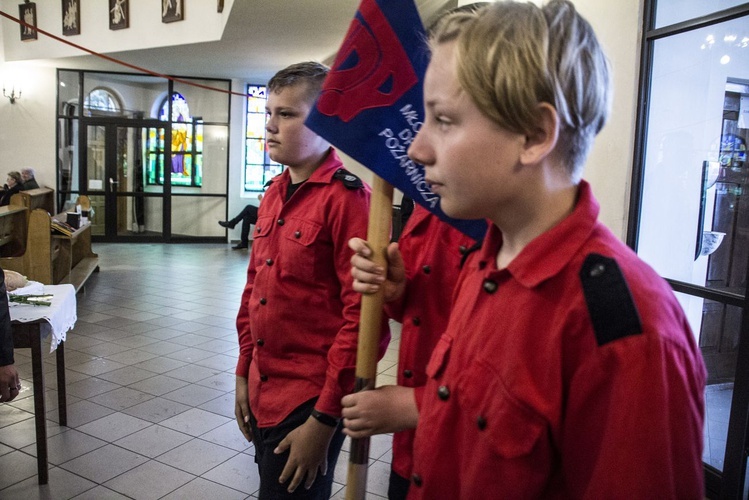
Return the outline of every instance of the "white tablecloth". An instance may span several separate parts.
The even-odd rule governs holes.
[[[50,352],[52,352],[57,348],[58,344],[66,339],[66,333],[73,328],[77,319],[76,308],[76,295],[74,286],[70,284],[58,285],[43,285],[37,282],[30,282],[25,288],[15,290],[9,294],[28,295],[49,294],[53,295],[51,306],[39,306],[9,302],[11,321],[18,321],[23,323],[36,321],[41,319],[45,320],[51,325]]]

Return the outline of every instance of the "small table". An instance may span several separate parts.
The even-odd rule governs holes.
[[[43,352],[43,338],[50,337],[51,349],[56,351],[59,425],[67,426],[64,342],[66,332],[74,326],[76,319],[76,309],[75,288],[71,285],[44,285],[41,293],[53,295],[51,306],[38,306],[10,303],[10,311],[14,348],[30,348],[32,353],[32,365],[38,472],[38,484],[48,484],[48,462]]]

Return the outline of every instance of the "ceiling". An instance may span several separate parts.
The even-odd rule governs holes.
[[[150,49],[109,53],[112,57],[157,73],[184,76],[235,78],[259,83],[267,81],[277,70],[290,64],[306,60],[314,60],[331,64],[359,4],[359,0],[235,0],[228,18],[222,39],[218,41]],[[417,7],[426,25],[439,11],[457,5],[457,0],[416,0]],[[58,66],[69,64],[82,69],[90,64],[106,70],[131,71],[109,63],[102,68],[100,59],[87,55],[55,61]]]

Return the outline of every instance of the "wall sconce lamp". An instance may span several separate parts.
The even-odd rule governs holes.
[[[16,100],[21,98],[21,91],[19,90],[16,92],[15,86],[11,88],[9,95],[6,90],[5,86],[3,86],[3,96],[9,99],[10,103],[14,104]]]

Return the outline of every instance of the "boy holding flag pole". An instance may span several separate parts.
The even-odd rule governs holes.
[[[544,7],[513,1],[497,2],[474,14],[454,14],[444,19],[431,36],[432,58],[425,79],[426,120],[409,149],[410,158],[426,166],[426,177],[446,213],[455,217],[486,217],[492,222],[480,251],[470,256],[461,272],[447,329],[429,361],[427,385],[422,399],[389,397],[399,408],[380,409],[417,428],[410,499],[459,498],[703,498],[702,461],[705,369],[690,326],[669,285],[597,220],[599,206],[581,175],[588,149],[608,117],[610,97],[608,64],[593,30],[568,0],[550,0]],[[360,400],[344,408],[345,423],[351,436],[359,436],[359,419],[372,417],[358,411]],[[357,279],[374,290],[384,283],[385,270],[370,266]]]

